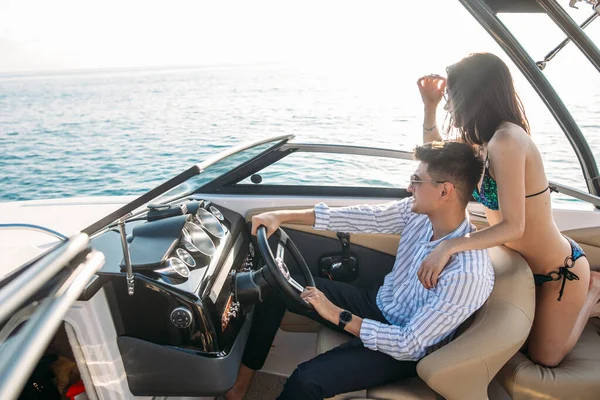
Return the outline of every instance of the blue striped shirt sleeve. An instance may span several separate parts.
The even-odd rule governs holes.
[[[418,360],[426,355],[428,349],[443,340],[471,315],[484,304],[491,292],[493,286],[487,276],[461,271],[439,279],[434,295],[429,299],[405,326],[395,326],[364,318],[360,331],[360,337],[366,347],[375,351],[380,351],[399,360]]]
[[[400,201],[393,201],[385,204],[377,205],[362,205],[343,207],[329,208],[326,204],[322,203],[317,204],[314,209],[315,213],[315,223],[314,228],[320,230],[328,230],[340,232],[363,233],[401,234],[411,214],[411,207],[413,203],[413,198],[409,197]]]

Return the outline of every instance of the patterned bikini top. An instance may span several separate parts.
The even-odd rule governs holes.
[[[489,172],[489,154],[485,161],[485,165],[484,174],[480,190],[475,189],[473,193],[473,198],[480,203],[489,209],[494,210],[499,210],[498,191],[496,181],[491,176]],[[537,193],[525,196],[526,198],[535,197],[547,191],[551,187],[547,186],[545,189]]]
[[[489,172],[489,154],[486,158],[485,163],[484,175],[482,181],[481,187],[478,193],[477,187],[473,192],[473,196],[475,200],[491,210],[499,210],[498,195],[497,185],[496,181],[492,178]]]

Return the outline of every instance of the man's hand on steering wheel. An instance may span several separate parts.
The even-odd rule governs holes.
[[[322,317],[332,323],[337,325],[340,313],[342,309],[333,303],[318,289],[314,287],[307,286],[304,291],[300,295],[301,298],[313,307],[316,312]]]
[[[255,236],[257,235],[257,229],[261,226],[266,226],[267,230],[266,234],[268,239],[273,233],[275,233],[280,226],[281,222],[276,212],[266,212],[253,216],[251,220],[252,222],[251,234]]]

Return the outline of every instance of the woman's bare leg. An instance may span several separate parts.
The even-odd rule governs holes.
[[[598,303],[600,299],[600,272],[590,271],[590,281],[588,293],[586,300],[578,317],[567,343],[569,351],[574,347],[582,333],[590,317],[597,316],[596,313],[600,313],[599,305]]]
[[[600,300],[594,308],[593,308],[592,312],[591,317],[600,317]]]
[[[591,317],[600,317],[600,300],[593,309],[591,315]]]
[[[595,303],[593,303],[590,314],[590,317],[600,317],[600,272],[594,271],[590,271],[590,293],[596,293],[595,299]]]
[[[557,366],[572,349],[579,338],[600,298],[600,273],[590,271],[588,260],[583,257],[578,259],[572,270],[581,279],[571,281],[567,281],[561,301],[556,301],[563,282],[559,281],[546,282],[537,288],[536,297],[536,310],[533,324],[528,343],[528,352],[531,359],[538,364],[550,367]]]
[[[255,374],[255,371],[247,367],[243,364],[241,364],[240,367],[235,384],[227,393],[225,396],[225,400],[242,400],[247,392],[252,382],[253,378]]]
[[[590,284],[590,292],[596,292],[596,302],[594,306],[593,304],[592,310],[590,316],[593,317],[600,317],[600,272],[595,271],[591,271]]]

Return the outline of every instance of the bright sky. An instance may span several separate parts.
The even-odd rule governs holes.
[[[438,70],[471,52],[484,50],[500,52],[493,41],[457,1],[444,0],[346,1],[222,1],[176,0],[168,1],[134,0],[104,0],[95,2],[84,0],[0,0],[0,72],[126,67],[201,65],[205,64],[298,63],[318,66],[343,65],[404,69],[409,73],[414,65],[430,65],[433,70]],[[526,18],[511,16],[505,19],[510,28],[527,33],[524,43],[536,49],[535,58],[540,58],[562,39],[562,35],[543,15]],[[579,23],[592,13],[590,7],[582,3],[574,17]],[[598,36],[600,25],[589,31]],[[568,0],[560,0],[565,6]]]

